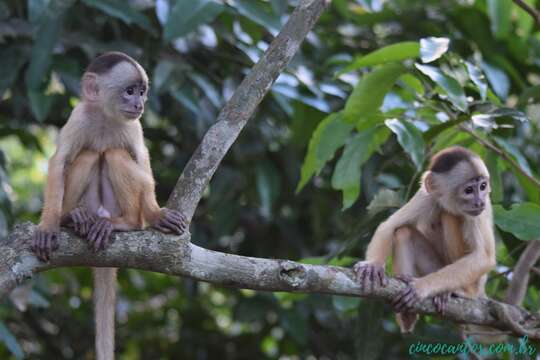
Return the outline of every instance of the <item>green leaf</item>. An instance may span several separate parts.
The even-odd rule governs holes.
[[[50,111],[54,98],[43,93],[39,91],[29,91],[28,95],[30,106],[32,113],[36,118],[37,120],[41,122],[45,120]]]
[[[0,339],[6,346],[11,353],[18,359],[24,359],[24,354],[14,335],[11,332],[4,324],[3,322],[0,322]]]
[[[393,62],[397,62],[412,58],[417,58],[420,53],[420,44],[417,42],[401,42],[395,44],[389,45],[362,56],[356,57],[352,62],[352,63],[337,73],[336,76],[353,71],[357,70],[364,67],[371,66]]]
[[[368,213],[371,218],[378,213],[387,209],[394,208],[399,208],[402,204],[401,198],[398,192],[387,189],[382,189],[375,195],[367,207]]]
[[[233,5],[238,11],[242,15],[246,17],[256,23],[275,33],[279,32],[281,25],[279,17],[272,13],[268,11],[258,2],[251,0],[235,0]]]
[[[343,203],[342,210],[348,209],[356,200],[360,193],[361,166],[370,158],[374,151],[378,150],[381,145],[387,140],[389,133],[384,127],[379,127],[356,134],[350,142],[345,147],[343,154],[336,165],[332,178],[332,187],[337,190],[341,190],[343,194]]]
[[[443,54],[447,52],[449,46],[450,40],[449,38],[430,37],[426,38],[422,38],[420,41],[420,53],[421,59],[423,63],[428,63],[436,60],[442,56]]]
[[[118,0],[82,0],[87,5],[93,7],[112,17],[116,18],[128,25],[135,24],[155,35],[156,31],[152,26],[148,18],[143,14],[133,8],[126,2]]]
[[[482,61],[480,64],[482,69],[484,72],[491,87],[495,93],[500,99],[504,100],[507,98],[510,88],[510,80],[507,74],[497,66]]]
[[[10,88],[17,77],[18,72],[27,59],[21,47],[11,46],[3,46],[0,50],[0,99],[2,99],[5,91]]]
[[[487,88],[488,90],[486,78],[483,73],[478,67],[467,61],[465,63],[469,77],[476,86],[478,90],[483,101],[486,99],[487,93]]]
[[[496,205],[493,207],[494,211],[495,221],[498,227],[507,232],[511,233],[521,240],[540,240],[540,206],[532,203],[521,203],[519,204],[513,204],[510,210],[505,210],[501,205]]]
[[[341,112],[331,114],[319,123],[311,138],[301,171],[301,178],[296,190],[297,193],[301,190],[314,174],[319,173],[323,167],[334,155],[336,150],[344,144],[349,134],[353,128],[353,125],[346,123]]]
[[[332,302],[334,309],[338,311],[339,312],[349,312],[357,310],[359,305],[361,301],[360,298],[356,297],[348,296],[341,296],[336,295],[332,296]]]
[[[208,23],[215,19],[224,9],[223,5],[212,0],[177,0],[169,16],[166,24],[164,28],[163,36],[166,42],[179,37],[183,37],[196,29],[200,25]]]
[[[450,100],[455,107],[462,111],[467,111],[468,107],[467,100],[463,89],[459,83],[454,79],[450,77],[445,74],[439,69],[435,67],[426,65],[415,64],[416,68],[442,88],[448,96]]]
[[[363,77],[358,83],[349,97],[345,105],[344,112],[344,116],[347,123],[356,123],[369,116],[377,113],[384,100],[385,95],[393,86],[396,81],[406,70],[403,65],[395,63],[390,63],[380,67]]]
[[[268,219],[272,214],[272,207],[274,202],[279,195],[280,189],[280,177],[278,169],[269,161],[264,161],[257,164],[255,169],[257,189],[261,206],[261,214]]]
[[[512,1],[513,0],[487,0],[487,7],[489,19],[490,19],[491,31],[497,39],[502,39],[506,38],[509,34],[511,30]]]
[[[52,17],[52,16],[44,17],[38,29],[32,49],[30,59],[30,64],[26,73],[26,83],[28,90],[36,90],[41,87],[51,64],[52,58],[52,51],[60,36],[63,25],[63,16]]]
[[[424,149],[425,145],[421,132],[414,125],[407,121],[402,121],[395,119],[389,119],[384,122],[397,137],[400,144],[409,155],[418,170],[421,170],[425,157]]]
[[[500,159],[498,155],[491,151],[489,151],[486,157],[486,165],[488,168],[490,175],[491,199],[493,203],[500,203],[503,199],[503,189],[501,173],[502,171],[502,166],[500,163]]]
[[[424,86],[423,86],[421,81],[416,77],[410,73],[406,73],[399,77],[399,81],[403,83],[405,87],[411,89],[413,93],[423,96],[425,92]]]

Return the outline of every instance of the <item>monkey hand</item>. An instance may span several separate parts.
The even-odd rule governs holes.
[[[187,227],[187,220],[185,216],[179,211],[166,208],[163,208],[161,215],[156,222],[152,224],[152,227],[162,232],[167,233],[172,233],[180,235],[186,231]]]
[[[95,251],[102,250],[108,245],[112,243],[111,238],[111,234],[114,228],[112,222],[107,218],[99,218],[91,227],[89,231],[87,236],[88,244],[89,248]]]
[[[32,242],[31,249],[36,255],[40,260],[45,262],[49,260],[52,252],[58,249],[59,245],[57,240],[58,236],[58,229],[51,230],[47,229],[43,229],[40,225],[34,232],[32,236]]]
[[[83,207],[77,207],[69,212],[68,216],[67,221],[71,222],[74,230],[79,236],[86,236],[97,219],[95,215],[90,213]]]
[[[411,309],[421,298],[415,286],[415,278],[409,275],[402,274],[395,277],[397,279],[403,282],[407,285],[405,289],[400,292],[392,301],[392,306],[395,312],[399,313],[402,312],[410,312]]]
[[[385,273],[384,266],[374,262],[368,261],[359,261],[353,266],[353,270],[362,289],[366,289],[369,282],[372,287],[376,284],[379,286],[386,286],[388,282],[388,279]]]

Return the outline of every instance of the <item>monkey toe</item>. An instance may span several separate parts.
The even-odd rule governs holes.
[[[102,218],[93,224],[89,232],[87,237],[89,244],[88,243],[89,248],[96,252],[99,250],[103,250],[110,241],[111,235],[113,229],[113,225],[108,219]]]

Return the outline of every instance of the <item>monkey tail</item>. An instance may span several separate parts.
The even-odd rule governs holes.
[[[96,360],[114,360],[115,338],[115,318],[116,296],[116,288],[117,268],[93,268],[94,278],[94,290],[95,330],[96,334],[95,339]]]

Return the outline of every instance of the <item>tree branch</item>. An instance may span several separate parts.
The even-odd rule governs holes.
[[[30,238],[36,226],[28,222],[16,226],[5,243],[0,246],[0,295],[4,296],[24,280],[36,273],[56,268],[78,266],[131,268],[190,278],[215,284],[221,286],[267,291],[279,291],[329,294],[367,297],[389,301],[406,287],[401,281],[390,279],[389,285],[383,288],[363,289],[359,286],[351,269],[341,267],[303,264],[287,260],[254,258],[211,251],[191,244],[188,236],[176,237],[150,231],[114,233],[115,242],[105,250],[95,253],[89,250],[85,242],[70,232],[62,231],[59,237],[59,250],[53,253],[49,263],[39,262],[30,249]],[[460,323],[470,323],[488,326],[510,331],[517,336],[526,335],[533,339],[540,339],[540,332],[536,328],[540,322],[540,318],[518,307],[487,299],[472,300],[463,298],[452,298],[448,304],[444,318]],[[436,311],[431,299],[426,299],[413,308],[415,312],[436,315]]]
[[[530,241],[520,257],[513,271],[512,279],[506,291],[505,302],[514,305],[520,305],[522,302],[525,296],[529,281],[529,273],[540,257],[540,241]]]
[[[218,115],[217,121],[207,132],[186,166],[173,191],[167,204],[168,207],[180,210],[190,221],[199,202],[203,192],[221,161],[255,111],[258,105],[269,90],[277,77],[282,72],[298,50],[305,37],[314,25],[327,5],[328,0],[302,0],[294,11],[281,31],[271,43],[268,49],[235,91],[233,95]]]
[[[532,17],[536,24],[540,24],[540,13],[538,10],[531,6],[529,4],[522,0],[513,0],[514,3],[528,13]]]

